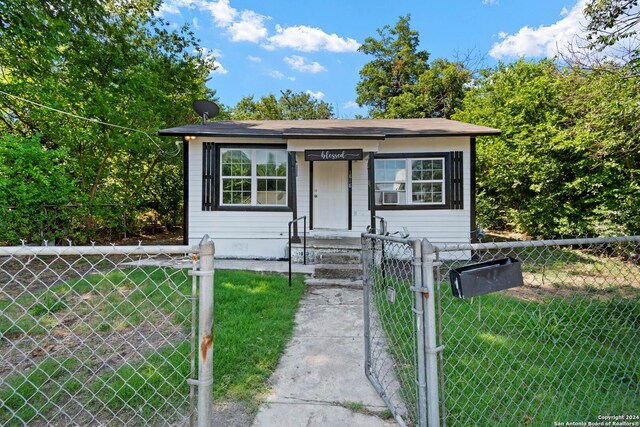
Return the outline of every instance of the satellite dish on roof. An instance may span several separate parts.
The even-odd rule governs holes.
[[[215,103],[211,101],[207,100],[197,100],[193,102],[192,107],[197,114],[202,117],[203,121],[202,122],[203,126],[205,124],[207,119],[214,117],[219,114],[219,106]]]

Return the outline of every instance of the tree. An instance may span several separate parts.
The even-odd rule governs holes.
[[[416,118],[443,117],[449,119],[462,104],[467,85],[471,82],[471,72],[458,62],[453,62],[443,59],[436,59],[430,64],[430,68],[426,70],[419,76],[416,84],[410,85],[404,93],[389,99],[387,110],[383,118]]]
[[[360,69],[360,80],[357,85],[356,90],[358,96],[355,101],[360,105],[367,105],[370,109],[370,115],[374,118],[384,117],[387,112],[389,99],[404,95],[412,85],[417,83],[420,75],[428,69],[429,52],[422,50],[418,50],[419,40],[418,32],[410,29],[410,14],[400,18],[393,28],[387,25],[377,31],[379,38],[367,37],[358,51],[375,58]]]
[[[294,93],[290,90],[281,92],[281,97],[277,98],[272,94],[261,97],[258,101],[254,100],[254,96],[247,96],[241,99],[230,112],[230,118],[236,120],[296,120],[329,119],[333,118],[333,110],[332,106],[325,102],[314,98],[304,92]]]
[[[443,59],[437,59],[428,64],[429,52],[418,50],[419,40],[418,32],[410,29],[410,15],[401,17],[395,27],[386,26],[377,31],[381,39],[367,38],[360,48],[361,52],[374,56],[374,60],[364,65],[360,73],[361,78],[356,89],[358,96],[356,100],[360,105],[370,106],[370,115],[374,118],[417,118],[440,117],[450,118],[454,111],[461,105],[466,87],[471,80],[471,73],[461,62],[453,62]]]
[[[70,160],[66,149],[46,150],[41,146],[39,137],[26,138],[5,135],[0,138],[0,156],[3,160],[0,164],[0,233],[0,244],[19,244],[21,239],[29,240],[52,239],[60,235],[59,233],[71,228],[72,218],[50,215],[53,205],[69,203],[73,200],[73,195],[77,183],[66,172]]]
[[[640,40],[637,33],[640,23],[640,8],[637,0],[591,0],[586,4],[585,15],[588,20],[587,24],[589,47],[593,49],[602,50],[625,40],[630,42],[628,60],[632,67],[636,68],[640,66]]]
[[[156,138],[157,129],[196,119],[190,108],[193,99],[214,96],[205,86],[214,61],[199,53],[199,43],[187,27],[174,31],[163,20],[153,17],[160,1],[93,2],[88,6],[83,2],[17,0],[1,14],[0,53],[2,60],[0,90],[49,106],[96,120],[91,122],[50,111],[10,96],[0,96],[0,132],[24,136],[41,135],[40,142],[45,149],[64,148],[74,161],[69,163],[66,173],[76,178],[78,183],[73,202],[92,206],[86,222],[89,230],[100,225],[98,207],[104,203],[126,205],[131,219],[154,203],[152,183],[180,181],[175,166],[180,160],[166,155],[176,150],[172,141],[162,141]],[[168,179],[149,179],[155,173],[170,174]],[[103,123],[116,124],[118,128]]]
[[[574,151],[581,154],[580,160],[573,164],[579,178],[572,183],[573,191],[583,195],[577,207],[582,207],[590,234],[605,235],[636,234],[640,229],[640,211],[640,137],[640,79],[629,76],[621,69],[619,72],[599,71],[581,73],[575,72],[565,76],[563,96],[569,118],[560,139],[571,146]]]
[[[636,207],[640,204],[640,188],[638,177],[640,172],[639,139],[640,106],[637,101],[640,97],[640,86],[637,78],[629,78],[626,73],[594,70],[587,71],[564,69],[551,61],[527,62],[521,60],[512,64],[501,64],[494,69],[485,70],[465,98],[462,108],[454,115],[456,119],[498,128],[504,132],[500,137],[478,138],[477,152],[478,220],[484,227],[516,230],[538,236],[571,235],[603,235],[637,233],[640,216]]]
[[[484,70],[464,100],[462,109],[454,115],[454,119],[501,129],[503,133],[500,137],[478,138],[477,165],[478,221],[485,227],[503,229],[515,229],[535,235],[557,233],[561,228],[561,224],[575,222],[571,214],[576,196],[564,191],[563,186],[566,181],[573,181],[571,149],[562,149],[554,144],[558,137],[565,115],[558,78],[559,71],[553,61],[527,62],[521,60],[512,64],[500,64],[494,69]]]

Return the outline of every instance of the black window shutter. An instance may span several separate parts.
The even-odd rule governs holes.
[[[214,200],[214,172],[215,168],[214,159],[214,143],[206,142],[203,145],[202,191],[202,211],[209,211],[213,210]]]
[[[451,186],[452,191],[451,200],[451,209],[464,209],[463,198],[463,187],[464,183],[463,176],[463,151],[455,151],[451,153],[451,181],[452,179]]]

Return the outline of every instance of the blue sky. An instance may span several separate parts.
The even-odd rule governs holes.
[[[215,90],[222,104],[233,106],[244,96],[253,94],[257,97],[287,89],[306,92],[331,104],[338,118],[351,118],[356,114],[366,114],[366,109],[357,107],[355,89],[362,66],[371,59],[356,50],[366,37],[377,36],[376,30],[388,24],[393,26],[401,15],[411,14],[411,27],[420,33],[421,48],[431,53],[431,59],[440,58],[454,59],[472,51],[477,56],[484,56],[484,66],[494,66],[498,60],[510,61],[523,56],[530,58],[554,55],[582,33],[584,0],[537,1],[507,0],[461,0],[453,2],[426,0],[365,1],[361,0],[286,1],[276,0],[166,0],[161,7],[161,15],[176,25],[189,23],[209,54],[214,57],[219,69],[211,75],[209,86]]]

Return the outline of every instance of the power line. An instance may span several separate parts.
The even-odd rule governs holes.
[[[49,110],[72,117],[94,123],[112,127],[143,134],[157,147],[161,154],[173,157],[179,153],[179,147],[177,147],[176,153],[169,153],[162,149],[149,134],[144,131],[101,121],[96,119],[88,118],[61,110],[45,105],[14,95],[0,90],[0,94],[14,98],[48,110]]]

